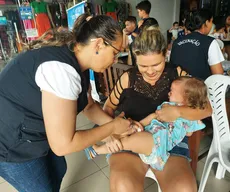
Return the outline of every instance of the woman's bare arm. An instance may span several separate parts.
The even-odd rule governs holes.
[[[76,131],[77,100],[71,100],[63,99],[51,93],[42,90],[42,109],[45,125],[47,137],[51,148],[56,155],[63,156],[70,153],[82,150],[90,146],[112,134],[120,134],[128,130],[129,130],[130,122],[121,118],[117,118],[117,120],[111,121],[106,124],[93,129],[88,130]],[[116,133],[113,131],[120,127],[121,133],[118,132]]]

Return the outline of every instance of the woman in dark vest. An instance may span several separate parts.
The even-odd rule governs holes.
[[[19,55],[9,63],[0,75],[0,175],[19,191],[28,192],[44,192],[59,191],[61,182],[66,170],[66,163],[63,156],[81,150],[112,134],[119,134],[127,131],[131,131],[130,121],[124,119],[120,116],[114,120],[101,109],[91,98],[89,82],[89,68],[97,72],[102,72],[114,63],[120,51],[122,44],[122,32],[118,24],[111,18],[107,16],[97,16],[88,20],[86,15],[82,15],[77,21],[72,32],[49,32],[40,38],[28,45],[29,50]],[[94,129],[82,131],[76,131],[76,115],[82,111],[91,120],[100,126]]]
[[[181,66],[185,70],[192,76],[200,78],[204,80],[212,74],[223,74],[223,70],[221,62],[225,60],[217,42],[214,38],[207,36],[211,30],[212,26],[213,17],[211,11],[204,9],[192,12],[187,16],[185,24],[186,29],[192,32],[192,33],[177,39],[173,44],[170,59],[170,63],[175,66]]]

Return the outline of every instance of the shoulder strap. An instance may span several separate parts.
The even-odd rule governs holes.
[[[114,106],[118,106],[119,104],[120,103],[116,104],[115,104],[111,97],[112,92],[113,93],[115,97],[119,102],[120,98],[120,97],[124,89],[121,82],[121,77],[124,73],[128,73],[129,74],[129,71],[130,70],[126,71],[119,77],[115,83],[115,84],[112,90],[111,91],[110,96],[109,94],[109,99],[112,105],[113,104]],[[120,89],[122,91],[119,91],[119,87]],[[129,75],[129,79],[130,79],[130,75]]]
[[[138,71],[137,67],[133,67],[135,68],[131,68],[131,69],[127,71],[129,75],[129,86],[131,89],[134,85],[137,77],[137,73]]]

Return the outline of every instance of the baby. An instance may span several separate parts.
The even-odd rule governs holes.
[[[162,170],[169,157],[169,151],[173,149],[176,145],[180,143],[186,135],[191,135],[195,131],[205,128],[205,125],[200,121],[192,121],[181,118],[176,119],[174,122],[161,122],[155,119],[157,114],[153,113],[148,116],[139,122],[145,127],[144,132],[137,132],[129,136],[124,137],[119,139],[123,146],[124,150],[129,150],[133,152],[138,153],[143,162],[150,165],[153,169]],[[207,90],[206,86],[203,81],[197,79],[192,77],[180,77],[173,81],[169,95],[169,102],[165,102],[157,108],[159,109],[166,103],[172,105],[187,106],[193,108],[197,108],[204,109],[208,103],[207,96]],[[89,160],[100,154],[104,154],[109,153],[106,145],[95,145],[84,150]]]

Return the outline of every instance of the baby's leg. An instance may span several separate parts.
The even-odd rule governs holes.
[[[121,139],[121,140],[124,150],[131,150],[133,152],[148,155],[150,155],[152,151],[153,146],[154,148],[154,143],[153,138],[151,133],[147,132],[138,132],[136,133],[131,135],[127,137]]]
[[[85,149],[84,150],[88,159],[89,160],[90,160],[96,157],[97,155],[104,154],[112,153],[114,150],[115,149],[117,151],[121,149],[122,149],[122,148],[121,144],[122,143],[114,141],[116,142],[113,142],[115,146],[112,149],[107,147],[106,144],[100,145],[98,145],[96,144]],[[111,141],[112,138],[116,138],[118,139],[122,137],[119,135],[113,135],[108,137],[103,140],[102,141],[106,143]]]
[[[134,134],[133,134],[130,136],[122,138],[121,141],[124,150],[130,150],[136,153],[144,154],[147,155],[151,154],[152,150],[153,146],[154,148],[154,143],[153,138],[151,133],[147,132],[138,132]],[[106,154],[110,153],[110,152],[105,144],[101,145],[93,145],[93,149],[95,150],[97,154]]]

